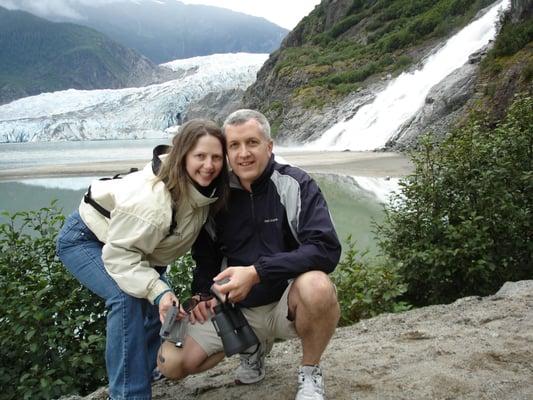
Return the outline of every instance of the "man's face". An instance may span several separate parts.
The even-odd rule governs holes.
[[[251,184],[264,172],[272,153],[273,143],[262,135],[259,124],[254,118],[243,124],[237,125],[228,125],[225,129],[225,134],[227,142],[227,152],[230,165],[234,173],[238,176],[242,186],[249,191],[251,190]]]

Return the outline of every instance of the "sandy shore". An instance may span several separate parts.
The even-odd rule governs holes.
[[[391,177],[399,177],[404,176],[412,171],[412,166],[406,156],[397,153],[375,152],[284,152],[279,155],[288,162],[312,173],[335,173],[354,176]],[[84,176],[104,176],[127,171],[132,167],[142,168],[149,160],[127,160],[123,161],[49,165],[45,166],[11,169],[0,171],[0,181],[19,179],[57,177]]]

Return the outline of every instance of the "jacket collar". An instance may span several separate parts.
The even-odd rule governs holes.
[[[216,189],[213,189],[210,197],[203,194],[191,183],[188,184],[189,192],[189,201],[192,207],[195,208],[203,207],[211,204],[215,202],[218,198],[216,195]]]
[[[162,162],[160,156],[169,153],[171,149],[171,146],[167,145],[157,145],[153,150],[153,155],[151,165],[153,174],[156,175],[158,174]]]

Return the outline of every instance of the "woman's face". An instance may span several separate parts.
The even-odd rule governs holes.
[[[224,157],[222,145],[216,137],[209,135],[204,135],[199,138],[196,144],[186,155],[186,170],[190,178],[195,182],[201,186],[209,186],[214,179],[220,174],[223,164],[223,157]]]

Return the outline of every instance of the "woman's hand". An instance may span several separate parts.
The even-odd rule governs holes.
[[[170,307],[179,305],[179,300],[173,292],[166,292],[161,298],[159,302],[159,311],[160,319],[161,323],[164,323],[165,317]],[[178,316],[178,320],[182,318],[187,315],[183,309],[180,304],[180,310]]]

